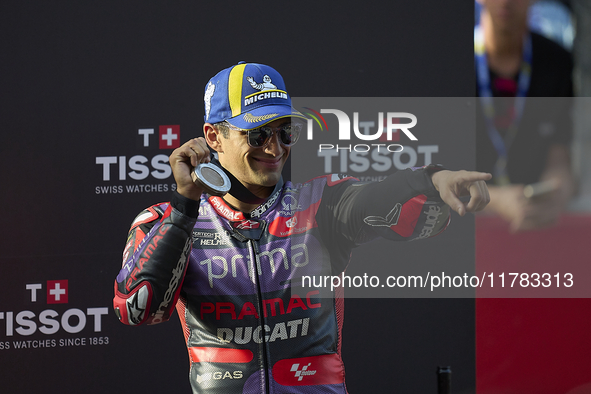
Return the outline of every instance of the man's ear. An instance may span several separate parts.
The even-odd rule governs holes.
[[[212,124],[206,122],[203,127],[204,137],[209,147],[219,153],[223,153],[223,145],[222,141],[224,138],[220,132],[214,128]]]

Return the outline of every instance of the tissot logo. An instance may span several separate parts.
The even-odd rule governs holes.
[[[158,129],[159,130],[158,137],[158,145],[159,149],[175,149],[180,146],[180,125],[160,125]],[[143,128],[138,130],[138,136],[140,136],[141,142],[140,146],[148,148],[152,146],[151,142],[153,141],[155,133],[155,128]]]
[[[98,166],[97,176],[99,174],[103,183],[95,188],[95,194],[143,193],[148,192],[167,192],[176,188],[176,183],[152,183],[156,180],[162,180],[171,178],[172,172],[168,160],[170,151],[179,147],[181,142],[180,125],[159,125],[157,134],[154,128],[142,128],[136,130],[138,143],[135,150],[131,152],[127,147],[114,145],[113,155],[97,156],[94,163]],[[145,152],[151,150],[153,153],[155,148],[168,151],[155,154]],[[127,184],[112,185],[114,181],[132,181]],[[153,181],[148,184],[138,184],[134,181]]]
[[[105,345],[109,343],[108,337],[98,337],[93,335],[101,335],[103,318],[108,312],[108,307],[71,307],[72,299],[70,292],[70,282],[66,279],[60,280],[50,280],[39,283],[26,283],[22,288],[26,295],[28,305],[27,310],[16,311],[8,306],[4,307],[9,310],[0,311],[0,338],[11,339],[12,341],[0,342],[0,350],[9,349],[22,349],[93,345]],[[93,336],[55,338],[55,334],[78,334],[85,330]],[[42,335],[40,340],[38,334]]]

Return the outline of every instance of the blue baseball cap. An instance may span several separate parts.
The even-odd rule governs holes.
[[[293,117],[307,119],[303,114],[293,108],[291,104],[291,98],[287,92],[282,76],[272,67],[262,64],[241,62],[236,65],[221,71],[210,80],[205,88],[204,100],[205,106],[205,122],[214,124],[225,120],[233,126],[246,130],[257,128],[280,118]]]

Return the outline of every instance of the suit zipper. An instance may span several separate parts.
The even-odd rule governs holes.
[[[267,353],[267,345],[265,337],[265,329],[263,297],[263,293],[261,287],[260,279],[258,273],[258,251],[254,240],[250,239],[248,241],[254,258],[252,262],[253,277],[257,286],[257,298],[260,312],[259,313],[259,322],[260,320],[262,334],[261,335],[262,339],[263,359],[264,368],[265,386],[265,393],[262,394],[270,393],[270,383],[268,373],[268,369],[269,363]]]

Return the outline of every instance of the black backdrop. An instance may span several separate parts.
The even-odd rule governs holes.
[[[73,393],[188,392],[188,364],[178,320],[155,327],[128,328],[117,322],[111,308],[112,282],[119,269],[120,257],[129,223],[141,208],[168,198],[169,192],[151,190],[170,186],[172,179],[160,179],[149,173],[144,179],[117,179],[122,161],[128,170],[132,156],[142,156],[149,162],[154,156],[171,153],[157,148],[159,125],[180,125],[181,141],[198,134],[203,120],[202,97],[204,83],[216,72],[241,60],[271,64],[284,75],[291,96],[359,97],[380,96],[469,96],[473,94],[472,3],[461,0],[398,2],[374,1],[356,2],[247,2],[236,4],[217,2],[1,2],[0,7],[0,126],[1,201],[4,211],[0,241],[0,386],[5,393],[29,393],[57,389]],[[373,301],[349,299],[346,304],[343,348],[349,392],[436,392],[435,369],[438,364],[453,365],[455,392],[470,392],[475,388],[474,300],[453,299],[378,299]],[[52,304],[53,280],[67,280],[68,303]],[[107,182],[97,157],[115,158]],[[143,145],[137,129],[155,129],[148,147]],[[51,316],[55,333],[43,334],[41,316]],[[127,186],[148,185],[148,191],[128,191]],[[86,315],[86,325],[79,316],[61,320],[65,314]]]

